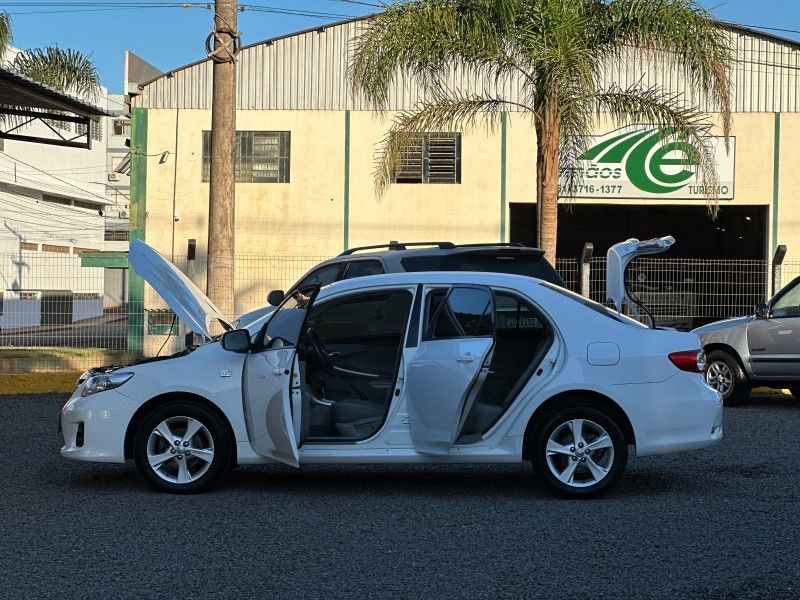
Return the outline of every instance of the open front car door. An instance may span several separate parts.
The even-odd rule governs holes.
[[[317,286],[296,291],[287,297],[254,340],[252,349],[245,362],[243,378],[243,402],[248,438],[253,451],[263,456],[294,466],[299,466],[298,446],[294,428],[291,402],[292,382],[298,379],[292,375],[297,345],[306,316],[319,290]]]
[[[494,342],[494,303],[492,289],[482,286],[458,285],[446,290],[430,290],[426,298],[426,314],[429,318],[416,353],[409,363],[406,382],[407,388],[409,424],[414,447],[418,452],[437,455],[448,454],[455,441],[488,373]]]

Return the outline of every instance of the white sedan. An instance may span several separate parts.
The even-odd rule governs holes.
[[[493,463],[531,461],[543,480],[558,493],[575,496],[598,495],[621,478],[631,451],[643,456],[703,448],[719,442],[722,436],[722,397],[704,383],[703,357],[696,334],[647,327],[597,303],[540,280],[506,274],[451,272],[390,274],[342,281],[323,288],[303,289],[291,294],[258,332],[231,329],[216,339],[211,334],[212,321],[226,322],[209,300],[174,266],[143,242],[131,243],[131,266],[156,289],[188,327],[208,341],[175,355],[124,366],[103,367],[87,371],[61,413],[64,458],[119,463],[133,459],[144,479],[158,490],[192,492],[207,488],[236,464],[279,462],[296,467],[312,463]]]

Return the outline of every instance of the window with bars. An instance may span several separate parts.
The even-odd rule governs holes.
[[[395,174],[394,183],[403,183],[459,184],[461,180],[461,133],[425,133],[413,136],[401,151],[401,164]]]
[[[103,127],[102,122],[90,120],[90,138],[97,141],[103,141]],[[86,135],[87,129],[86,125],[83,123],[75,123],[75,130],[78,135]]]
[[[290,179],[290,145],[291,133],[287,131],[237,131],[235,142],[235,182],[240,183],[288,183]],[[202,171],[202,181],[207,182],[210,178],[211,146],[211,131],[203,131]]]

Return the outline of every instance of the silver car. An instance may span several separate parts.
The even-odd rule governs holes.
[[[795,398],[800,399],[800,277],[797,277],[767,302],[759,304],[754,315],[724,320],[695,329],[707,354],[706,382],[721,393],[727,405],[740,404],[747,401],[752,385],[759,385],[790,389]]]

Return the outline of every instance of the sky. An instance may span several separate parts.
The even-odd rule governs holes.
[[[100,73],[102,82],[112,93],[121,93],[123,82],[123,59],[125,50],[129,49],[164,72],[205,57],[204,43],[211,27],[212,13],[203,6],[178,7],[179,1],[129,0],[24,0],[10,1],[0,0],[0,9],[11,15],[14,46],[24,49],[52,45],[79,50],[91,56]],[[374,12],[380,10],[380,0],[238,0],[246,8],[238,16],[243,45],[284,34]],[[736,22],[756,28],[775,28],[789,31],[766,30],[776,35],[800,41],[800,0],[700,0],[718,19]]]

